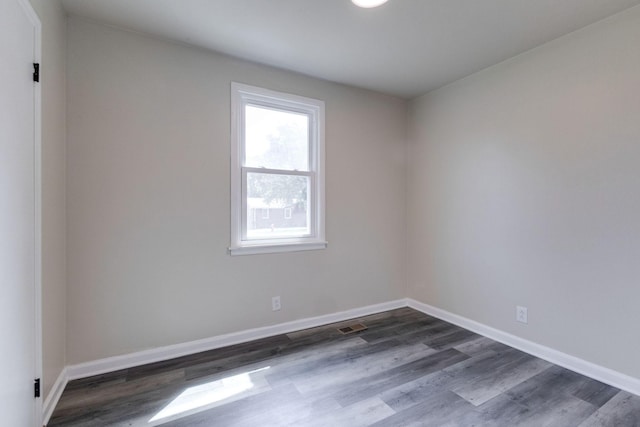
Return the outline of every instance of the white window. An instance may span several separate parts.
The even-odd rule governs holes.
[[[287,219],[291,219],[292,217],[292,208],[289,207],[284,209],[284,218]]]
[[[269,219],[270,215],[269,210],[269,208],[263,208],[262,211],[262,219]]]
[[[321,249],[326,247],[324,225],[324,102],[232,82],[231,175],[231,212],[232,230],[230,251],[231,255]],[[268,219],[270,210],[286,213],[273,216],[269,221],[249,220],[256,209],[262,209],[262,219]],[[283,221],[291,218],[292,208],[296,211],[295,220]]]

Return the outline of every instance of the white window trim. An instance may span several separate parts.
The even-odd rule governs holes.
[[[231,243],[229,249],[230,255],[239,255],[288,252],[323,249],[327,247],[325,236],[325,191],[324,168],[325,160],[324,137],[325,110],[323,101],[232,82],[231,87]],[[311,235],[307,237],[283,238],[264,240],[249,240],[243,238],[243,220],[246,202],[242,196],[243,176],[249,168],[243,168],[244,107],[247,102],[257,105],[271,106],[280,109],[288,109],[309,114],[311,119],[310,134],[310,173],[299,174],[311,176],[309,204]]]

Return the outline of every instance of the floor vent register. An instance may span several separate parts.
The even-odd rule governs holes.
[[[338,331],[344,335],[362,331],[367,329],[367,327],[361,323],[356,323],[345,327],[339,328],[338,327]]]

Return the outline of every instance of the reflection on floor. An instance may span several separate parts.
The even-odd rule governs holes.
[[[640,398],[559,367],[466,330],[407,308],[355,319],[369,328],[346,336],[336,329],[355,322],[350,321],[278,336],[80,380],[69,383],[52,417],[49,426],[266,426],[391,426],[581,426],[640,426]]]

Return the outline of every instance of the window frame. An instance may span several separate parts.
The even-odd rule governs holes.
[[[323,101],[234,82],[231,82],[231,242],[228,253],[235,255],[287,252],[324,249],[328,246],[325,237],[325,187],[324,166],[325,160],[324,139],[325,105]],[[247,213],[246,181],[248,173],[265,173],[308,176],[309,180],[308,209],[310,234],[296,237],[265,239],[247,239]],[[286,111],[304,114],[309,117],[309,167],[307,171],[268,169],[244,166],[245,150],[245,105],[269,108],[279,111]]]

